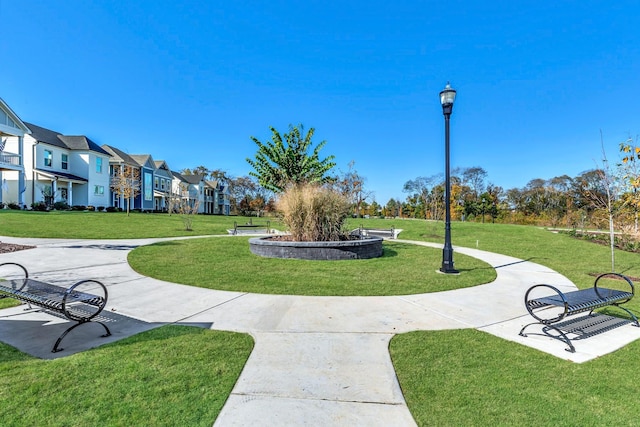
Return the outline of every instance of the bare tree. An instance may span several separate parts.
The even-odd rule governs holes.
[[[485,181],[488,175],[486,171],[481,167],[468,167],[462,171],[462,177],[463,183],[467,184],[471,188],[475,201],[485,190]]]
[[[334,179],[332,185],[343,195],[348,199],[354,208],[356,216],[360,216],[361,207],[363,203],[373,195],[373,192],[365,189],[364,185],[366,181],[366,178],[360,175],[355,168],[355,161],[352,161],[348,164],[349,170],[340,176]]]
[[[611,264],[612,272],[615,272],[615,243],[614,220],[617,199],[619,195],[620,183],[616,176],[612,171],[605,153],[603,140],[601,131],[602,161],[602,165],[596,171],[599,181],[597,187],[584,187],[584,197],[591,202],[594,208],[606,211],[608,216],[611,256]]]
[[[128,165],[122,165],[119,167],[114,167],[112,176],[110,180],[110,187],[113,193],[122,198],[126,201],[126,208],[127,216],[129,216],[131,200],[137,196],[140,192],[141,187],[140,174],[140,170]]]

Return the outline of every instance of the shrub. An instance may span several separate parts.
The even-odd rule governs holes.
[[[349,212],[349,202],[344,196],[330,189],[314,184],[300,184],[288,187],[278,200],[277,209],[281,212],[283,221],[288,228],[294,241],[329,241],[344,240],[348,238],[348,234],[343,227]]]
[[[32,209],[36,211],[46,211],[48,210],[47,205],[43,202],[34,202],[31,206]]]
[[[8,209],[16,210],[20,210],[21,208],[18,204],[14,202],[11,202],[6,205],[10,208]]]
[[[82,205],[74,205],[73,207],[72,205],[72,210],[75,211],[82,211],[86,210],[86,206]]]
[[[5,204],[0,202],[0,209],[4,209],[6,205]]]
[[[95,209],[97,209],[97,211],[101,212],[106,208],[103,206],[99,206]]]
[[[106,212],[117,212],[118,210],[118,208],[112,206],[108,206],[107,208],[106,206]]]
[[[53,206],[55,210],[67,210],[69,209],[69,205],[66,202],[62,201],[57,201],[59,202],[55,202]]]

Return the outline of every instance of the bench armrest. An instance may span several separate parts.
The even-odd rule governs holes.
[[[524,298],[525,306],[530,315],[540,322],[546,324],[554,323],[560,321],[567,315],[569,307],[568,302],[563,292],[551,285],[545,284],[538,284],[529,288],[526,293]],[[563,312],[552,318],[544,318],[537,315],[534,310],[547,308],[554,306],[564,308]],[[529,296],[532,291],[537,288],[542,288],[545,287],[554,291],[556,295],[552,295],[538,298],[530,299]],[[545,298],[552,298],[557,299],[555,303],[544,302]]]
[[[22,281],[22,286],[15,290],[21,291],[26,284],[29,276],[28,272],[25,267],[20,264],[12,262],[0,263],[0,280],[6,279],[6,277],[3,277],[3,271],[2,267],[10,265],[18,267],[18,275],[20,276],[24,275],[24,277],[15,277],[9,278],[18,284],[21,279]],[[15,274],[16,268],[10,274],[16,275]]]
[[[105,307],[108,297],[108,293],[104,284],[96,280],[91,279],[79,281],[65,291],[62,301],[62,310],[65,316],[70,319],[81,322],[86,322],[98,315]],[[101,289],[102,296],[97,292],[88,293],[84,291],[76,290],[80,285],[94,285]]]
[[[599,288],[598,283],[600,279],[609,277],[617,280],[621,280],[625,282],[629,285],[630,289],[631,296],[625,300],[618,303],[622,304],[630,301],[635,294],[635,288],[632,281],[626,276],[621,274],[611,272],[613,273],[605,273],[598,276],[595,281],[593,287],[596,293],[600,298],[605,299],[605,295],[600,293],[609,289],[603,288]]]

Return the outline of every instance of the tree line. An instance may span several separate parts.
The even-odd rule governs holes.
[[[472,221],[495,221],[517,224],[529,224],[573,228],[608,228],[609,224],[615,222],[616,229],[630,229],[634,233],[638,233],[638,214],[640,210],[640,148],[635,141],[629,139],[619,145],[621,157],[619,162],[612,164],[603,152],[603,160],[599,166],[573,177],[563,175],[547,179],[538,178],[530,180],[523,188],[511,188],[506,190],[487,181],[488,173],[481,167],[460,168],[453,171],[451,178],[451,195],[452,219]],[[442,220],[444,215],[444,178],[441,174],[427,177],[418,177],[405,183],[403,189],[408,194],[404,202],[392,199],[383,207],[378,209],[380,215]]]
[[[620,160],[615,163],[609,162],[604,152],[601,164],[574,177],[563,175],[547,179],[539,178],[530,180],[524,187],[505,189],[488,181],[488,172],[479,166],[454,169],[451,174],[451,210],[453,220],[539,225],[577,229],[613,227],[614,221],[617,229],[630,229],[637,234],[640,205],[640,145],[630,138],[619,145]],[[444,216],[445,179],[443,175],[422,176],[406,181],[402,189],[406,196],[404,200],[391,198],[385,205],[380,205],[366,186],[366,179],[356,170],[354,161],[350,162],[347,171],[334,171],[333,155],[321,160],[319,153],[325,141],[312,148],[313,127],[305,135],[302,125],[290,126],[289,132],[281,134],[273,127],[271,140],[264,142],[252,137],[258,148],[255,159],[246,159],[254,169],[248,176],[232,177],[220,169],[210,170],[203,166],[182,170],[183,174],[201,174],[210,179],[220,181],[229,187],[232,213],[243,215],[261,215],[275,211],[275,198],[286,182],[299,180],[316,181],[346,196],[350,203],[353,216],[368,216],[416,218],[431,220],[442,220]]]

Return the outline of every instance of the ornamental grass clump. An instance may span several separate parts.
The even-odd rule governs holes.
[[[344,196],[328,188],[315,184],[301,184],[288,187],[280,196],[277,202],[277,209],[282,213],[282,220],[287,227],[293,241],[336,241],[348,239],[348,233],[345,229],[345,223],[349,210],[349,202]]]

